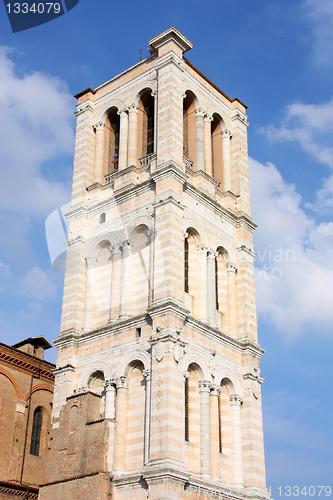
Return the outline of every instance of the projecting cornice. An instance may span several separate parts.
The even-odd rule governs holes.
[[[53,372],[55,365],[51,363],[14,348],[1,343],[0,344],[0,361],[5,364],[13,366],[17,369],[21,371],[28,372],[36,376],[36,377],[52,381],[54,380],[54,376]]]

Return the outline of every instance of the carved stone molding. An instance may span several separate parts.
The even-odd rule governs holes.
[[[234,395],[230,395],[230,403],[234,405],[239,405],[240,407],[243,403],[243,400],[241,396],[237,394],[232,394]]]
[[[105,128],[105,123],[101,121],[93,125],[93,129],[94,127],[95,131],[100,130],[104,130]]]
[[[128,384],[127,377],[125,376],[121,376],[116,379],[116,385],[117,389],[126,388],[126,389],[128,388]]]
[[[238,270],[238,268],[237,264],[236,264],[232,262],[227,262],[226,264],[226,268],[227,272],[234,272],[236,274]]]
[[[212,385],[210,381],[204,380],[200,381],[199,382],[199,392],[210,392],[211,386]]]

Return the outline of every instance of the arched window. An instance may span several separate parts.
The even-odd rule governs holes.
[[[188,240],[186,235],[186,237],[184,240],[184,290],[187,294],[189,291],[189,245]]]
[[[187,91],[183,103],[183,154],[187,160],[191,160],[187,164],[193,168],[193,163],[196,159],[196,130],[195,107],[195,98],[193,94],[189,91]]]
[[[222,120],[220,116],[214,113],[213,118],[211,125],[211,135],[212,157],[212,174],[215,179],[217,179],[221,184],[223,180],[222,173]]]
[[[37,408],[34,413],[33,420],[32,428],[31,441],[30,450],[30,454],[37,456],[39,456],[40,444],[41,433],[42,427],[42,410],[39,408]]]
[[[106,220],[106,215],[107,214],[104,213],[100,214],[99,221],[100,224],[105,222]]]
[[[189,426],[189,382],[188,377],[185,378],[184,389],[184,419],[185,437],[185,441],[189,442],[190,431]]]
[[[138,151],[140,156],[144,157],[154,152],[154,98],[151,94],[151,90],[150,89],[144,92],[139,101],[139,111],[140,115],[139,119],[138,136]]]
[[[106,147],[105,149],[107,157],[105,162],[107,166],[107,173],[111,173],[118,170],[119,146],[120,117],[118,114],[116,109],[113,109],[109,114],[106,121],[105,133]]]

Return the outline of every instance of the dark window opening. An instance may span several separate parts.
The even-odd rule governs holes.
[[[42,413],[41,409],[36,409],[34,413],[33,419],[32,430],[31,439],[30,454],[37,456],[39,456],[40,442],[41,433],[42,425]]]
[[[154,100],[153,96],[148,93],[143,96],[142,101],[144,107],[143,120],[143,149],[142,153],[144,157],[154,152]]]
[[[185,441],[188,442],[189,442],[189,381],[187,377],[185,380],[184,388],[185,392],[184,397],[185,395],[185,423],[184,421],[185,427]]]
[[[108,161],[108,172],[115,172],[118,170],[119,150],[119,144],[120,122],[120,118],[116,111],[109,115],[109,128]]]
[[[219,297],[218,280],[218,261],[216,256],[215,259],[215,287],[216,305],[216,309],[219,310]]]
[[[140,338],[141,336],[141,327],[140,327],[136,329],[136,338]]]
[[[218,398],[218,412],[219,430],[219,452],[222,453],[222,433],[221,416],[221,406],[220,395]]]
[[[189,293],[189,247],[188,240],[189,239],[185,238],[184,243],[184,291],[187,293]]]

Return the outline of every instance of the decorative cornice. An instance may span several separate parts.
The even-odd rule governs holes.
[[[36,378],[46,379],[52,382],[54,381],[54,375],[53,371],[55,367],[54,364],[46,361],[7,345],[0,343],[0,362],[13,366],[17,369],[21,371],[28,372],[36,376]]]
[[[171,314],[183,320],[186,318],[190,311],[184,307],[183,303],[179,301],[171,296],[167,296],[163,298],[153,302],[149,307],[147,311],[150,317],[154,319],[167,314]]]

